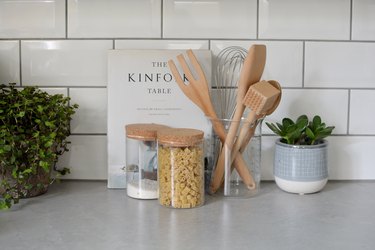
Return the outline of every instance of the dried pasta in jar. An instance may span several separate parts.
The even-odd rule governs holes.
[[[178,208],[191,208],[201,206],[204,202],[204,181],[203,146],[203,131],[192,129],[175,129],[171,128],[158,131],[157,135],[158,145],[158,170],[159,192],[159,203],[164,206]]]

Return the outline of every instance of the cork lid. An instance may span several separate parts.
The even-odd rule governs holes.
[[[151,123],[152,124],[147,124],[139,123],[137,124],[129,124],[125,126],[126,135],[129,139],[130,138],[141,140],[156,140],[157,136],[157,131],[161,129],[165,129],[170,127],[164,125]]]
[[[193,146],[201,142],[203,138],[204,134],[204,132],[200,130],[195,129],[183,128],[170,128],[168,129],[163,129],[158,131],[157,136],[158,142],[163,145],[168,145],[180,147],[185,146]]]

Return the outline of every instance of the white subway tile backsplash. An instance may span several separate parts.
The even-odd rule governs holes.
[[[115,43],[115,49],[208,49],[209,45],[207,40],[116,40]]]
[[[374,119],[375,115],[375,111],[373,107],[375,107],[375,90],[351,90],[350,99],[350,108],[349,131],[350,134],[370,134],[375,135],[375,123]]]
[[[13,1],[5,0],[0,0],[0,38],[61,38],[65,37],[65,0],[51,0],[47,1],[33,0]]]
[[[333,88],[375,88],[375,72],[374,68],[375,62],[375,43],[343,42],[306,42],[305,55],[305,86],[310,87]]]
[[[52,40],[48,41],[21,41],[22,57],[22,79],[23,85],[56,86],[106,86],[107,78],[107,51],[113,47],[112,41],[108,40]]]
[[[305,114],[311,119],[312,119],[314,115],[319,115],[328,126],[335,126],[333,133],[336,134],[347,134],[348,102],[348,90],[330,90],[308,89],[284,89],[282,92],[282,96],[280,104],[274,113],[266,118],[265,120],[269,122],[280,122],[285,117],[289,117],[294,120],[299,116]],[[272,133],[264,123],[263,129],[263,133]]]
[[[61,169],[61,168],[66,167],[70,168],[71,174],[65,176],[64,179],[82,179],[101,180],[107,178],[107,145],[106,136],[92,135],[72,135],[67,139],[72,142],[69,148],[70,150],[62,155],[59,160],[57,167]]]
[[[266,39],[328,39],[341,40],[350,38],[350,0],[332,0],[328,1],[324,0],[259,0],[259,38]]]
[[[353,0],[353,4],[352,25],[352,39],[357,40],[375,40],[375,1],[371,0]]]
[[[113,37],[130,37],[155,38],[161,36],[161,0],[125,0],[121,1],[115,0],[68,0],[68,37],[76,38]]]
[[[0,84],[16,83],[18,84],[20,83],[19,54],[19,42],[17,41],[0,41]]]
[[[252,44],[265,44],[267,48],[267,53],[266,64],[262,78],[268,80],[277,80],[282,87],[302,87],[302,78],[303,56],[303,42],[285,41],[221,41],[215,40],[211,42],[211,49],[213,52],[215,60],[220,51],[229,46],[239,46],[248,50]]]
[[[163,0],[163,37],[168,38],[183,38],[187,37],[194,38],[224,38],[237,39],[235,38],[249,39],[256,38],[257,0],[238,0],[234,3],[232,0],[198,1],[169,0]]]
[[[356,179],[361,180],[375,179],[375,168],[372,166],[375,161],[374,147],[375,143],[375,136],[332,136],[327,138],[329,144],[328,153],[329,179],[344,180]]]
[[[79,105],[79,107],[71,122],[71,131],[73,134],[76,133],[84,134],[85,133],[107,133],[107,88],[71,88],[70,91],[71,103],[75,103]]]

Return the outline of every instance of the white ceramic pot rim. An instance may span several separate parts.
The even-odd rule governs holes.
[[[303,149],[307,149],[322,148],[327,147],[328,143],[328,141],[324,139],[321,140],[321,143],[314,145],[296,145],[288,144],[281,142],[281,138],[279,138],[276,140],[276,144],[283,147],[292,148]]]

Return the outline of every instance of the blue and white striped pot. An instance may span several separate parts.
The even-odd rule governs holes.
[[[326,140],[322,140],[322,143],[315,145],[291,145],[282,143],[279,138],[276,142],[274,165],[274,175],[277,186],[286,192],[304,194],[317,192],[323,189],[326,184],[328,179],[327,156],[327,148],[328,144]]]

